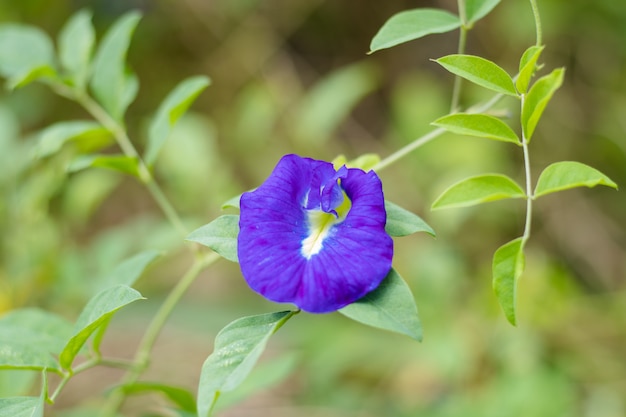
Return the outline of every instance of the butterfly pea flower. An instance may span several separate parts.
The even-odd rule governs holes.
[[[238,258],[243,276],[252,289],[271,301],[294,304],[302,310],[313,313],[332,312],[354,302],[379,286],[390,270],[393,253],[393,241],[385,231],[386,215],[381,181],[374,171],[365,172],[361,169],[342,167],[336,170],[332,163],[287,154],[279,162],[265,182],[255,190],[243,194],[240,201],[240,231],[238,237]]]

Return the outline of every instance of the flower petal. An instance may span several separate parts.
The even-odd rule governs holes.
[[[390,270],[393,251],[393,241],[385,231],[386,214],[381,182],[375,173],[343,167],[337,172],[330,163],[287,154],[281,159],[268,179],[254,191],[242,194],[241,202],[240,231],[238,238],[238,256],[243,276],[252,289],[272,301],[293,303],[303,310],[316,313],[335,311],[355,301],[377,287]],[[347,196],[351,204],[345,218],[331,218],[332,224],[327,223],[320,242],[315,242],[315,251],[305,254],[302,245],[312,233],[309,213],[318,212],[323,216],[333,212]]]

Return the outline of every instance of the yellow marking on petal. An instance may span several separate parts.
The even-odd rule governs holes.
[[[308,261],[313,256],[320,252],[323,246],[323,242],[328,235],[333,226],[342,222],[345,218],[351,207],[351,200],[344,194],[344,199],[341,205],[336,208],[337,217],[331,213],[327,213],[321,210],[312,210],[308,211],[309,234],[302,242],[301,253]]]

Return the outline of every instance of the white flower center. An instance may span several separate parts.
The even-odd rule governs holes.
[[[334,226],[342,222],[346,217],[351,207],[351,200],[344,194],[344,199],[341,205],[336,208],[337,216],[331,213],[328,213],[321,210],[307,210],[308,217],[309,231],[308,236],[302,241],[301,254],[308,260],[313,256],[319,253],[323,247],[323,243],[326,238]]]

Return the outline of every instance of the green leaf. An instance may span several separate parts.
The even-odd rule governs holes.
[[[49,156],[59,151],[63,145],[69,142],[75,143],[79,149],[89,151],[99,149],[111,143],[112,136],[104,127],[97,123],[92,121],[79,121],[69,121],[56,123],[46,128],[39,133],[36,156],[41,158]]]
[[[368,94],[376,89],[380,81],[379,70],[370,62],[359,62],[334,71],[313,86],[297,108],[293,120],[289,121],[293,128],[295,137],[301,141],[317,145],[331,137],[333,133],[346,118],[354,107]]]
[[[241,318],[229,324],[220,331],[216,337],[214,351],[205,361],[202,368],[198,390],[197,408],[199,417],[206,417],[210,415],[221,392],[231,391],[238,387],[249,374],[261,355],[270,337],[290,318],[298,312],[290,311],[284,311],[275,313],[265,314]]]
[[[123,307],[133,302],[143,298],[139,292],[125,285],[120,285],[106,289],[91,298],[81,313],[74,327],[74,333],[65,346],[59,357],[60,364],[65,369],[71,369],[72,364],[76,356],[89,337],[100,327],[107,324],[114,314]]]
[[[98,290],[100,291],[108,287],[119,285],[124,285],[132,287],[134,284],[141,276],[149,265],[153,263],[161,254],[159,251],[153,250],[147,250],[131,257],[125,260],[116,267],[109,273],[99,280]]]
[[[46,33],[35,27],[15,24],[1,24],[0,29],[0,75],[7,78],[7,87],[12,88],[22,86],[38,78],[55,75],[54,66],[54,48],[52,42]]]
[[[500,247],[495,253],[493,259],[493,289],[507,319],[512,325],[516,325],[516,294],[517,282],[524,269],[525,263],[525,258],[523,250],[523,239],[520,237]]]
[[[427,8],[421,8],[401,12],[394,15],[387,20],[372,40],[370,46],[370,53],[383,49],[388,48],[432,34],[449,32],[460,27],[461,23],[459,17],[443,10]]]
[[[434,60],[450,72],[483,87],[502,94],[517,96],[513,81],[508,73],[498,65],[493,62],[478,56],[469,55],[453,54]]]
[[[33,308],[28,308],[11,311],[0,319],[0,369],[24,369],[41,370],[46,369],[60,372],[60,367],[52,355],[57,355],[62,349],[66,340],[72,335],[72,325],[61,317],[49,312]]]
[[[82,91],[85,87],[89,76],[91,59],[95,43],[95,31],[92,24],[92,13],[86,10],[81,10],[73,15],[61,30],[58,37],[59,55],[60,64],[68,72],[70,81]]]
[[[233,262],[238,262],[237,251],[237,238],[239,231],[239,215],[222,215],[211,222],[197,229],[187,236],[186,240],[193,241],[201,244],[210,248],[223,257]]]
[[[471,114],[457,113],[445,116],[435,120],[432,124],[436,126],[441,127],[451,132],[458,134],[485,138],[495,140],[514,143],[521,146],[520,140],[513,130],[505,123],[496,117],[482,114]]]
[[[608,177],[599,171],[589,166],[582,163],[571,161],[562,161],[550,165],[544,169],[539,178],[534,193],[535,198],[543,195],[577,187],[585,186],[590,188],[599,185],[604,185],[617,189],[617,184]]]
[[[352,160],[344,162],[348,168],[358,168],[364,171],[369,171],[381,161],[379,154],[370,153],[366,153]],[[342,167],[340,165],[338,168]]]
[[[14,397],[10,398],[0,398],[0,417],[43,417],[44,401],[41,397]]]
[[[475,22],[479,20],[485,16],[495,8],[500,2],[500,0],[465,0],[465,8],[466,20],[471,27]]]
[[[378,288],[355,302],[339,310],[340,313],[354,320],[367,325],[406,335],[418,341],[422,341],[422,328],[419,318],[414,298],[409,287],[399,274],[393,268]]]
[[[222,204],[221,209],[224,210],[230,208],[239,210],[240,208],[240,201],[242,194],[233,197],[228,200]]]
[[[90,85],[94,95],[99,102],[110,115],[118,121],[122,119],[126,109],[136,94],[138,83],[136,77],[129,76],[126,71],[126,56],[132,35],[141,17],[138,12],[132,11],[124,15],[113,24],[104,37],[95,55],[93,73]]]
[[[531,79],[534,74],[537,67],[537,62],[544,48],[543,46],[531,46],[523,53],[519,66],[519,73],[516,82],[516,88],[520,94],[526,94]]]
[[[526,194],[518,184],[507,176],[499,174],[486,174],[465,179],[451,186],[440,195],[431,206],[433,210],[446,208],[461,207],[465,207],[498,200],[502,199],[517,198],[525,198]]]
[[[136,158],[123,155],[93,154],[88,155],[82,155],[73,160],[68,167],[68,172],[77,172],[88,168],[95,167],[104,168],[124,173],[135,177],[140,178],[138,162]]]
[[[522,109],[521,117],[522,127],[526,140],[530,141],[539,120],[545,108],[555,92],[562,84],[564,76],[564,69],[560,68],[554,70],[549,74],[541,78],[535,82],[526,96]]]
[[[389,201],[385,200],[385,209],[387,213],[387,221],[385,227],[386,232],[391,236],[398,237],[406,236],[418,232],[425,232],[435,237],[435,232],[425,221],[415,214]]]
[[[183,388],[163,384],[154,382],[146,382],[144,381],[122,386],[121,391],[128,395],[133,394],[138,394],[154,392],[163,394],[173,403],[185,411],[195,413],[196,411],[196,401],[192,393]]]
[[[195,76],[187,79],[181,82],[164,100],[161,104],[149,128],[147,148],[145,154],[145,160],[148,165],[152,165],[155,161],[162,146],[170,134],[174,126],[178,120],[185,112],[201,92],[210,85],[210,78],[203,76]]]

